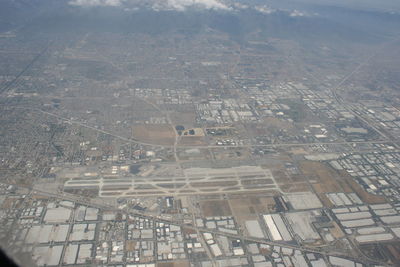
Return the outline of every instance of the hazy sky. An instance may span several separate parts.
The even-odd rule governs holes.
[[[287,2],[288,3],[292,2],[293,3],[309,3],[322,5],[326,4],[327,5],[339,6],[350,7],[360,9],[375,9],[387,11],[391,10],[393,11],[400,12],[400,0],[267,0],[266,2],[274,5]]]
[[[184,10],[190,7],[196,7],[208,9],[227,9],[230,3],[234,2],[246,5],[251,3],[259,5],[267,5],[274,8],[288,8],[292,7],[301,8],[303,4],[308,4],[327,5],[347,7],[363,10],[368,10],[393,11],[400,14],[400,0],[69,0],[69,4],[76,6],[88,6],[86,7],[95,6],[133,6],[140,3],[146,2],[154,7],[165,8],[169,8],[177,10]]]

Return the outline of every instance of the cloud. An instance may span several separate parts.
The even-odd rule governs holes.
[[[257,6],[253,8],[255,9],[255,10],[261,13],[266,14],[271,14],[275,12],[276,12],[276,10],[268,7],[266,6]]]
[[[156,11],[166,11],[170,10],[181,11],[185,11],[191,8],[211,10],[237,11],[246,10],[254,10],[263,14],[268,15],[277,12],[283,12],[292,17],[307,17],[311,15],[302,11],[296,10],[274,9],[265,5],[260,6],[256,5],[249,5],[238,2],[232,2],[228,5],[223,2],[223,0],[69,0],[69,4],[73,6],[90,7],[102,6],[103,7],[120,7],[126,11],[134,11],[144,7],[145,8],[151,8]]]
[[[305,13],[295,9],[294,11],[293,9],[292,13],[291,11],[289,15],[291,17],[302,17],[309,16],[309,15]]]
[[[207,9],[222,10],[226,10],[230,9],[228,7],[217,0],[164,0],[156,3],[154,6],[157,9],[170,9],[174,10],[183,11],[189,8],[193,7]]]
[[[121,6],[122,4],[122,0],[72,0],[68,2],[70,3],[68,4],[75,6],[93,7],[96,6]]]
[[[249,9],[249,6],[245,4],[239,3],[234,2],[233,5],[234,8],[240,10],[245,9]]]
[[[204,9],[224,10],[228,10],[230,8],[218,0],[151,0],[147,1],[133,0],[70,0],[68,4],[75,6],[89,7],[102,6],[116,6],[131,7],[137,5],[143,5],[143,4],[152,6],[156,10],[172,10],[183,11],[187,9],[192,7]]]

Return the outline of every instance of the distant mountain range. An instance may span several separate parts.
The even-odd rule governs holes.
[[[300,2],[308,2],[303,4],[298,1],[285,1],[286,6],[272,7],[258,0],[246,1],[188,0],[155,0],[151,1],[137,0],[12,0],[0,2],[0,32],[20,30],[33,32],[99,31],[138,32],[142,33],[155,34],[177,32],[187,34],[195,34],[207,29],[212,29],[230,34],[233,39],[242,40],[253,32],[258,32],[265,36],[294,39],[319,40],[334,38],[340,40],[366,42],[397,35],[399,31],[397,26],[400,19],[400,15],[377,11],[363,11],[350,8],[316,5],[304,0]],[[266,2],[276,4],[276,0]]]

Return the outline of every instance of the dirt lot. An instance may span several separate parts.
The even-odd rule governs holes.
[[[135,251],[135,249],[136,241],[131,240],[127,240],[126,243],[126,250],[129,251]]]
[[[175,132],[170,125],[139,124],[132,127],[132,137],[140,141],[154,144],[167,145],[173,145],[175,141]]]
[[[18,203],[18,199],[16,198],[11,197],[7,197],[3,202],[1,207],[3,208],[1,209],[8,209],[14,206],[16,202],[17,203]]]
[[[216,160],[236,159],[247,159],[250,157],[251,153],[251,151],[247,148],[214,148],[211,150]]]
[[[272,197],[247,197],[243,196],[242,198],[232,199],[229,200],[230,206],[232,207],[232,211],[237,223],[241,226],[242,230],[246,228],[245,224],[246,220],[256,220],[260,214],[264,214],[274,212],[274,208],[275,203]]]
[[[233,212],[238,221],[243,221],[256,218],[260,214],[264,213],[273,212],[273,207],[275,203],[272,197],[263,197],[259,198],[255,197],[244,197],[242,198],[234,199],[230,199],[229,202]]]
[[[344,192],[348,193],[353,192],[352,190],[335,171],[328,166],[324,164],[319,162],[309,161],[302,161],[299,165],[301,171],[309,180],[315,190],[325,206],[329,207],[333,207],[333,205],[326,196],[326,193],[337,192]]]
[[[190,265],[188,261],[182,260],[183,261],[167,262],[161,262],[157,263],[157,267],[189,267]]]
[[[185,107],[184,110],[177,110],[171,111],[170,116],[172,122],[176,125],[182,125],[186,127],[184,128],[190,128],[196,120],[196,114],[192,105],[182,105],[182,107]]]
[[[335,237],[337,239],[344,237],[344,233],[343,232],[336,222],[333,222],[334,227],[332,228],[330,228],[330,232],[334,238]]]
[[[310,192],[310,188],[308,184],[304,183],[290,183],[282,185],[279,186],[282,191],[288,193],[308,192]]]
[[[292,130],[294,129],[293,125],[294,124],[287,121],[272,117],[266,117],[265,119],[264,117],[264,122],[268,129],[275,130],[279,129]]]
[[[187,129],[182,132],[182,136],[193,137],[205,136],[204,132],[202,128],[190,128],[192,129]],[[191,134],[191,131],[193,131],[193,134]]]
[[[207,144],[205,138],[201,136],[181,136],[179,139],[179,145],[183,146],[200,145],[205,145]]]
[[[281,167],[281,168],[273,170],[272,173],[276,181],[280,188],[283,192],[291,193],[296,192],[306,192],[310,191],[310,187],[308,184],[304,175],[293,175],[289,176],[285,173],[284,168],[285,167]]]
[[[203,159],[209,160],[211,157],[211,155],[208,149],[187,149],[182,148],[178,149],[178,156],[181,161],[186,160],[205,160]]]
[[[203,215],[207,217],[210,216],[231,216],[232,212],[228,201],[226,200],[206,200],[208,201],[204,201],[200,202],[200,205]]]
[[[315,184],[319,184],[319,193],[338,192],[352,192],[352,190],[347,186],[341,183],[337,180],[340,179],[339,175],[335,173],[335,171],[331,169],[326,165],[322,163],[318,162],[310,161],[301,161],[300,164],[300,169],[303,174],[308,178],[311,183]]]
[[[184,228],[186,227],[182,228],[182,233],[185,235],[196,234],[196,231],[192,229],[188,228]]]
[[[345,181],[349,184],[352,189],[365,203],[372,204],[386,203],[386,200],[381,196],[374,195],[367,192],[349,175],[346,173],[342,173],[342,175]]]
[[[329,166],[323,163],[311,161],[302,161],[299,165],[301,172],[308,178],[314,189],[318,194],[324,205],[328,207],[332,207],[333,205],[326,196],[326,193],[337,192],[351,193],[353,192],[357,193],[362,200],[367,203],[380,203],[384,201],[382,197],[372,195],[363,190],[363,188],[354,181],[354,179],[344,172],[340,173],[337,172]]]

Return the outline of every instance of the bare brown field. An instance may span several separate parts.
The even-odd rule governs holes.
[[[89,150],[86,152],[87,156],[92,157],[101,157],[103,152],[100,150]]]
[[[244,223],[248,220],[257,220],[260,214],[270,213],[275,211],[274,207],[275,203],[272,197],[251,197],[243,196],[240,198],[232,199],[228,200],[232,209],[233,216],[235,217],[237,223],[240,225],[242,229],[246,229],[246,224]]]
[[[291,151],[290,152],[295,155],[301,155],[309,153],[303,148],[291,148]]]
[[[38,195],[34,194],[30,197],[33,199],[38,200],[44,200],[49,198],[47,197],[42,195]]]
[[[269,249],[265,248],[260,248],[260,253],[261,255],[265,255],[265,256],[270,254],[271,252]]]
[[[292,123],[288,122],[287,121],[272,117],[266,117],[265,119],[264,117],[264,122],[267,126],[267,128],[269,128],[284,129],[289,130],[294,128]]]
[[[256,219],[258,216],[260,214],[272,212],[274,211],[273,207],[275,203],[272,197],[263,197],[259,198],[253,197],[241,197],[243,198],[231,199],[228,201],[232,209],[233,215],[236,217],[237,221],[244,225],[244,222],[247,220]]]
[[[296,175],[292,175],[290,176],[291,182],[292,183],[307,183],[307,179],[304,175],[300,174],[294,174]]]
[[[268,130],[264,125],[258,124],[246,124],[244,125],[246,130],[247,131],[254,136],[260,136],[268,134]]]
[[[337,192],[345,192],[349,193],[352,192],[351,188],[345,183],[343,183],[343,179],[332,169],[328,166],[324,164],[319,162],[309,161],[302,161],[300,164],[300,169],[305,176],[309,179],[314,189],[323,203],[327,207],[333,207],[333,205],[330,201],[326,196],[326,193]]]
[[[190,128],[192,129],[187,129],[182,132],[182,136],[189,137],[198,137],[205,136],[204,132],[202,128]],[[193,130],[194,132],[194,134],[192,135],[189,134],[190,130]]]
[[[231,216],[232,212],[228,201],[226,200],[206,200],[208,201],[204,201],[200,202],[200,205],[203,215],[207,217],[210,216]]]
[[[189,107],[193,109],[188,109],[183,112],[184,111],[176,111],[178,110],[171,111],[170,116],[172,122],[176,125],[182,125],[186,127],[192,127],[189,125],[192,125],[196,120],[196,114],[193,106],[191,106]]]
[[[189,267],[190,265],[188,261],[186,260],[179,260],[181,261],[167,262],[159,262],[157,263],[157,267]]]
[[[223,148],[214,148],[211,150],[216,160],[233,159],[248,159],[251,155],[251,151],[247,148],[227,148],[229,149]]]
[[[173,145],[175,141],[175,131],[168,125],[158,125],[140,124],[132,126],[132,134],[133,138],[143,142],[155,144],[166,145]]]
[[[308,184],[304,183],[289,183],[287,184],[279,185],[280,189],[284,192],[289,193],[308,192],[310,191],[310,188]]]
[[[300,169],[305,176],[312,182],[319,183],[321,187],[317,188],[321,191],[318,193],[341,192],[351,192],[351,189],[347,188],[342,188],[342,185],[337,182],[338,175],[334,171],[324,164],[319,162],[309,161],[301,161],[300,164]]]
[[[322,201],[324,205],[328,207],[332,207],[333,205],[326,196],[326,193],[339,192],[351,193],[354,192],[358,194],[358,195],[364,202],[372,204],[373,203],[380,203],[384,202],[384,198],[370,194],[363,189],[354,179],[345,172],[337,172],[329,166],[325,164],[319,162],[309,161],[301,161],[300,164],[300,169],[304,175],[308,177],[314,189]]]
[[[130,240],[126,240],[125,244],[127,252],[128,251],[134,251],[135,249],[136,241]]]
[[[345,236],[343,232],[339,226],[336,222],[333,222],[334,227],[332,228],[330,228],[330,232],[334,238],[339,239]]]
[[[99,189],[64,189],[63,191],[71,194],[84,196],[90,198],[94,198],[98,196],[99,194]]]
[[[280,170],[272,170],[272,173],[275,180],[278,184],[287,184],[292,182],[291,178],[282,170],[278,169]]]
[[[182,229],[182,233],[186,235],[194,234],[197,232],[193,229],[191,229],[189,228],[183,227]]]
[[[362,187],[362,186],[357,183],[351,176],[346,173],[344,173],[342,174],[345,180],[349,185],[355,193],[359,194],[358,195],[365,203],[372,204],[386,203],[386,201],[384,198],[384,197],[371,194],[365,191]]]
[[[310,191],[310,189],[306,179],[304,175],[290,175],[290,176],[284,171],[284,167],[282,166],[278,169],[274,169],[272,172],[273,175],[275,180],[283,192],[291,193],[296,192],[305,192]]]
[[[325,191],[326,191],[322,186],[322,184],[318,183],[312,185],[314,189],[318,194],[319,198],[326,207],[330,208],[334,207],[334,205],[329,199],[324,192]]]
[[[181,136],[179,139],[179,145],[183,146],[200,145],[205,145],[207,144],[203,136]]]
[[[211,157],[211,155],[208,149],[203,149],[201,148],[197,150],[200,152],[196,153],[190,153],[190,150],[184,150],[184,148],[180,148],[180,150],[178,150],[178,156],[181,161],[188,160],[197,160],[210,159]]]
[[[1,206],[3,210],[4,209],[9,209],[15,205],[14,202],[15,204],[18,200],[17,198],[7,197],[3,202]]]

